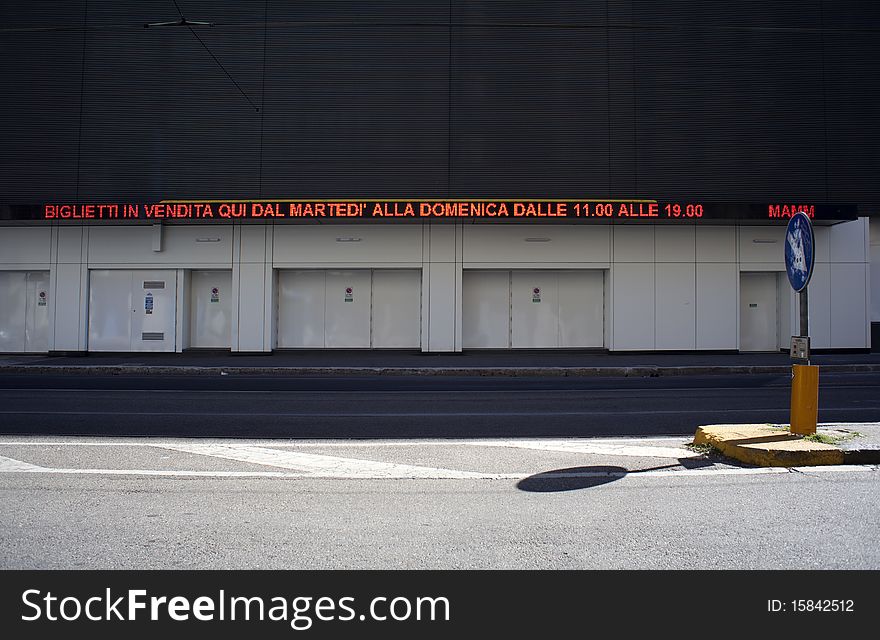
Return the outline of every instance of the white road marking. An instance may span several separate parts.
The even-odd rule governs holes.
[[[461,472],[421,467],[423,475],[400,474],[402,469],[390,469],[386,467],[403,467],[407,465],[388,465],[384,463],[374,463],[385,466],[372,472],[365,468],[357,469],[355,476],[348,470],[338,468],[319,471],[316,466],[316,461],[311,461],[312,470],[298,473],[275,471],[211,471],[189,470],[53,468],[39,466],[0,455],[0,473],[32,473],[78,475],[137,476],[193,478],[232,478],[325,479],[431,479],[483,480],[566,479],[612,477],[621,479],[640,478],[685,478],[695,476],[730,476],[796,474],[807,475],[818,472],[880,472],[880,465],[851,465],[789,468],[775,467],[700,469],[680,469],[633,471],[578,471],[561,473],[547,472],[534,474],[524,473],[495,473]],[[366,462],[340,458],[344,463]]]
[[[97,441],[79,438],[52,440],[0,438],[0,446],[59,447],[149,447],[277,468],[282,470],[259,471],[160,469],[49,468],[0,455],[0,473],[32,473],[209,478],[366,479],[424,479],[503,480],[615,477],[656,477],[727,476],[796,473],[808,475],[818,473],[880,471],[877,465],[853,465],[787,468],[721,468],[628,470],[612,471],[583,469],[564,473],[544,472],[490,473],[394,463],[289,450],[308,447],[362,449],[366,456],[371,448],[404,447],[502,447],[576,454],[684,459],[700,457],[683,447],[689,439],[681,436],[650,436],[619,438],[511,439],[475,439],[415,441],[353,440],[314,441],[276,440],[194,442],[187,439],[150,440],[116,439]],[[857,429],[877,423],[820,423],[820,427]]]
[[[40,472],[48,470],[45,468],[11,458],[0,456],[0,472],[32,472],[36,471]]]
[[[629,444],[601,443],[597,442],[577,442],[558,440],[508,440],[488,443],[480,442],[469,443],[473,446],[484,446],[503,447],[571,453],[619,456],[673,458],[679,459],[701,457],[699,453],[693,452],[683,447],[636,446]]]
[[[439,478],[472,479],[486,477],[484,473],[437,468],[298,452],[246,445],[202,444],[169,444],[162,447],[167,449],[248,463],[296,470],[313,477],[364,478]]]
[[[477,480],[523,480],[528,478],[547,479],[566,479],[606,477],[631,478],[684,478],[692,476],[712,476],[786,474],[797,472],[805,474],[816,471],[829,472],[875,472],[880,471],[877,467],[865,465],[851,465],[847,466],[835,466],[788,468],[775,467],[765,468],[747,468],[660,470],[620,472],[575,472],[562,474],[552,473],[527,474],[523,473],[473,474],[467,478],[434,477],[410,478],[424,480],[462,479]],[[352,478],[348,476],[320,475],[308,473],[241,471],[205,471],[183,470],[127,469],[86,469],[37,467],[32,465],[28,468],[7,468],[0,465],[0,473],[12,473],[19,472],[76,475],[153,476],[162,477],[227,478],[329,479],[392,480],[397,478],[387,475]]]

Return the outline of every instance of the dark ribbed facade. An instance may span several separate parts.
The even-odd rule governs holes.
[[[158,200],[163,198],[524,197],[539,198],[640,197],[749,202],[846,202],[868,207],[880,203],[880,3],[845,0],[691,2],[642,0],[597,2],[454,0],[251,2],[177,1],[187,20],[212,22],[215,26],[143,26],[181,19],[172,0],[4,2],[0,11],[0,82],[3,88],[0,157],[0,202],[14,204],[66,201]]]

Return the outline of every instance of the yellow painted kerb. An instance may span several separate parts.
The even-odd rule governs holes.
[[[844,464],[844,454],[842,450],[833,445],[807,440],[800,436],[770,425],[750,424],[752,425],[714,425],[702,426],[697,429],[694,440],[695,445],[709,445],[719,450],[723,455],[747,464],[758,466],[780,466],[785,467],[831,465]]]

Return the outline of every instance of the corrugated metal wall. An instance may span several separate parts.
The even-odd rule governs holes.
[[[188,20],[211,21],[216,26],[144,28],[145,23],[180,19],[173,0],[3,1],[0,10],[0,78],[4,94],[0,109],[0,202],[218,197],[648,197],[738,201],[793,200],[880,203],[880,3],[851,0],[624,1],[360,0],[269,2],[177,0]]]

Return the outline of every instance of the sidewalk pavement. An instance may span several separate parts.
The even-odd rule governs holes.
[[[619,376],[642,377],[727,374],[785,374],[791,372],[791,362],[787,353],[621,353],[554,351],[473,351],[462,353],[424,353],[413,351],[333,350],[281,351],[266,354],[232,354],[228,352],[214,352],[99,354],[68,356],[26,355],[0,355],[0,373],[71,373],[157,375],[233,374],[242,375],[397,375],[516,376]],[[880,353],[833,353],[814,356],[811,362],[820,366],[820,372],[880,372]]]

